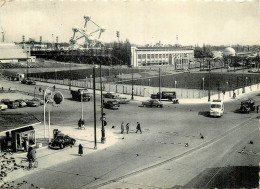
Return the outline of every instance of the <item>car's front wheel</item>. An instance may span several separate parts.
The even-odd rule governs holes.
[[[73,146],[75,144],[75,140],[72,140],[71,144],[72,143]]]
[[[64,145],[62,144],[60,144],[60,149],[63,149],[64,147]]]

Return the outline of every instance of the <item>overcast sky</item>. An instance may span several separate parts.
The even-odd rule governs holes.
[[[179,43],[183,45],[205,44],[218,45],[233,45],[238,44],[247,45],[260,44],[260,8],[259,1],[234,2],[212,1],[207,2],[203,1],[188,1],[184,2],[170,1],[155,1],[151,0],[136,2],[138,1],[106,1],[108,2],[94,0],[84,1],[77,0],[73,1],[51,1],[47,0],[41,1],[15,1],[9,2],[2,6],[0,12],[0,25],[4,28],[6,41],[10,42],[22,40],[22,35],[25,35],[26,40],[29,38],[33,38],[38,41],[41,35],[44,41],[52,41],[52,33],[55,41],[56,36],[59,36],[59,42],[68,42],[73,34],[72,27],[76,25],[83,28],[84,21],[83,16],[90,16],[92,20],[106,30],[101,37],[102,41],[107,42],[117,40],[116,35],[116,30],[120,31],[120,40],[128,39],[133,43],[141,45],[160,41],[164,44],[176,44],[176,35],[178,35]],[[93,31],[96,29],[93,24],[89,24],[89,31]]]

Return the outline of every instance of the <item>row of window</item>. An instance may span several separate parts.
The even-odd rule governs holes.
[[[161,58],[168,58],[169,56],[169,54],[138,54],[138,59],[144,59],[148,58],[146,59]],[[178,57],[184,56],[182,57],[186,58],[188,57],[188,53],[179,53],[175,54],[172,54],[173,57],[180,56]]]

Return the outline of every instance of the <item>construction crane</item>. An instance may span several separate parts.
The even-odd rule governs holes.
[[[101,36],[102,33],[106,31],[97,24],[88,16],[84,16],[84,22],[85,20],[84,27],[80,28],[82,27],[74,26],[72,29],[73,33],[73,37],[70,40],[71,48],[74,49],[80,49],[82,46],[78,44],[78,40],[83,39],[85,39],[85,44],[87,47],[88,50],[90,46],[91,47],[93,48],[96,44],[99,44],[100,48],[103,45],[101,41],[99,40]],[[89,28],[87,28],[87,26],[90,21],[94,25],[96,29],[89,30],[91,29]]]

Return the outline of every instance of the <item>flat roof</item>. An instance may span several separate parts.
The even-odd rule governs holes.
[[[0,113],[0,133],[14,130],[26,127],[35,125],[41,123],[34,115],[30,114],[16,114],[4,113]]]

